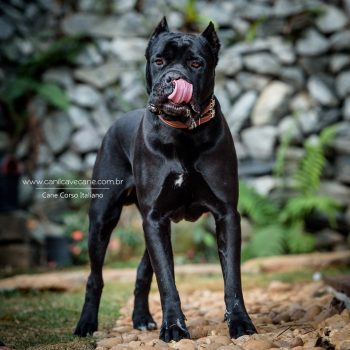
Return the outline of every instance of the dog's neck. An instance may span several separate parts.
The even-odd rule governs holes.
[[[215,117],[215,98],[213,97],[212,96],[208,104],[199,118],[195,119],[193,117],[189,116],[189,122],[186,123],[181,121],[177,121],[165,119],[162,115],[158,115],[159,119],[165,124],[171,127],[179,129],[185,129],[192,130],[201,125],[208,122]]]

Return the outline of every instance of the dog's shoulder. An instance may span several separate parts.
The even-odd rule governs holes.
[[[107,132],[104,138],[104,144],[109,144],[112,148],[120,146],[128,153],[131,148],[131,145],[134,143],[137,131],[140,124],[143,116],[145,113],[145,109],[137,109],[126,113],[119,117],[111,126]]]

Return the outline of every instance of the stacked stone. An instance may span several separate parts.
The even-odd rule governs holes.
[[[293,167],[303,155],[303,142],[308,139],[317,139],[320,132],[329,125],[335,125],[337,132],[332,146],[334,153],[327,170],[328,178],[322,185],[322,193],[336,197],[343,205],[350,206],[350,0],[333,3],[323,0],[298,1],[276,0],[236,1],[223,0],[217,2],[197,1],[200,19],[207,22],[211,19],[216,23],[222,46],[217,73],[216,93],[235,140],[239,159],[241,177],[249,180],[262,193],[270,193],[278,184],[272,174],[277,148],[286,132],[292,132],[292,146],[287,153],[288,165]],[[28,6],[24,0],[12,0],[1,6],[0,29],[1,50],[8,61],[22,63],[35,52],[42,51],[60,35],[83,35],[89,37],[89,43],[70,66],[51,67],[42,76],[43,81],[56,83],[64,90],[70,101],[68,112],[54,110],[38,96],[33,102],[41,127],[44,142],[40,145],[36,178],[49,178],[56,174],[71,172],[90,173],[103,136],[111,123],[125,111],[144,106],[147,100],[144,76],[145,63],[144,54],[149,35],[157,22],[165,14],[172,29],[181,30],[186,22],[182,11],[187,1],[169,0],[166,7],[163,1],[116,0],[108,2],[98,2],[91,0],[78,0],[74,8],[54,1],[35,0]],[[21,202],[24,207],[41,201],[27,185],[21,189]],[[15,152],[21,161],[28,156],[28,136],[24,135]],[[9,136],[1,130],[1,151],[9,147]],[[13,71],[5,66],[0,71],[0,77],[8,79]],[[350,208],[346,219],[350,222]]]

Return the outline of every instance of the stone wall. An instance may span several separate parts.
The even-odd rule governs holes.
[[[222,44],[219,64],[217,68],[216,92],[234,137],[240,163],[239,167],[241,178],[247,179],[262,193],[270,193],[276,185],[272,172],[278,146],[286,132],[292,132],[292,145],[287,154],[289,165],[293,166],[303,155],[303,141],[317,138],[321,130],[330,125],[336,125],[337,131],[321,192],[335,196],[347,207],[350,203],[350,0],[327,1],[323,0],[293,1],[283,0],[197,1],[199,29],[203,29],[210,19],[215,22]],[[23,0],[10,0],[0,7],[0,44],[5,63],[0,71],[2,81],[10,78],[16,65],[23,63],[39,51],[43,51],[53,42],[63,36],[83,35],[88,43],[82,52],[75,57],[70,65],[49,67],[42,75],[42,81],[55,83],[63,88],[70,101],[70,107],[66,112],[54,109],[38,96],[30,104],[39,123],[40,139],[33,177],[37,179],[50,178],[55,174],[78,173],[82,176],[89,176],[102,138],[111,123],[127,110],[144,106],[147,100],[144,78],[144,51],[152,29],[165,13],[172,29],[177,30],[194,25],[188,21],[189,11],[184,10],[189,1],[167,0],[128,0],[100,1],[86,0],[70,1],[38,0],[27,3]],[[67,205],[56,201],[51,212],[49,202],[43,200],[33,187],[20,185],[21,206],[33,213],[40,208],[47,212],[47,217],[54,222],[62,204],[62,211],[67,209]],[[16,155],[23,165],[23,177],[27,178],[26,161],[30,156],[31,134],[25,133],[16,147]],[[9,149],[11,139],[7,133],[6,123],[1,122],[1,151]],[[3,107],[2,118],[7,118]]]

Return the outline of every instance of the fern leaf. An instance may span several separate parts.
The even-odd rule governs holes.
[[[255,189],[242,182],[241,181],[239,188],[240,193],[238,206],[241,213],[248,216],[254,223],[254,224],[262,226],[265,225],[270,225],[271,221],[275,220],[279,212],[279,208],[266,197],[261,195],[257,193]]]
[[[286,239],[289,253],[296,254],[307,253],[313,251],[315,247],[315,237],[312,235],[304,232],[303,228],[303,224],[301,222],[293,225],[287,232]]]
[[[249,243],[247,248],[250,254],[257,257],[266,256],[280,255],[285,253],[286,249],[285,234],[285,228],[280,225],[272,225],[260,228],[256,228]]]

